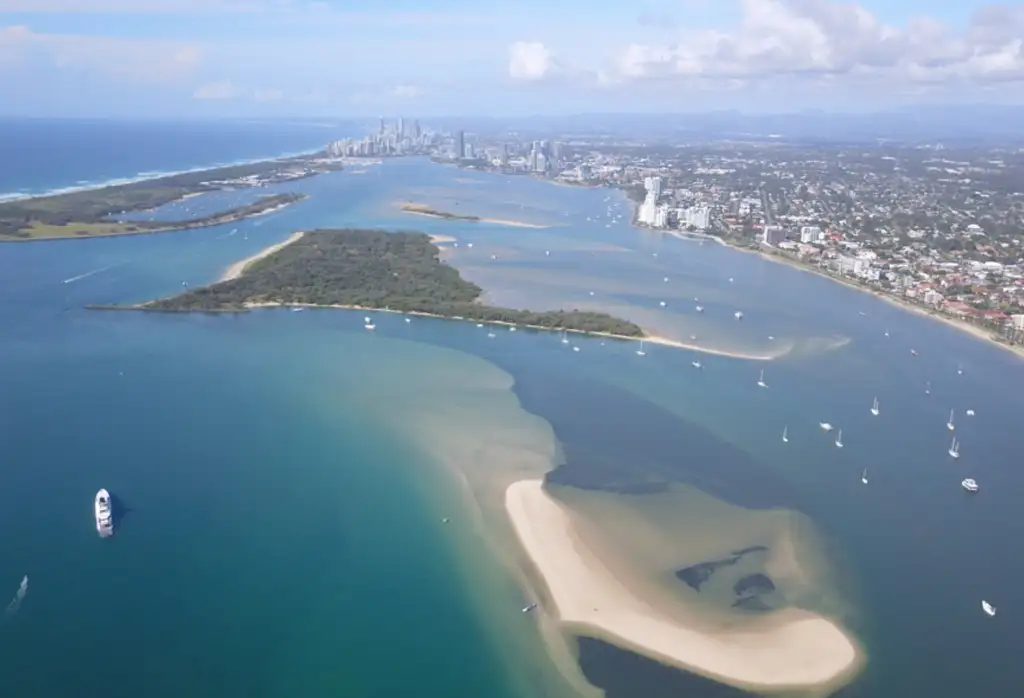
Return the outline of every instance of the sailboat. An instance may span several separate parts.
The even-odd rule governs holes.
[[[950,448],[949,448],[948,452],[951,457],[955,459],[959,458],[959,443],[955,437],[953,437]]]
[[[925,393],[926,395],[930,395],[930,381],[927,381],[926,384]]]
[[[784,443],[788,443],[789,439],[788,438],[788,426],[785,426],[782,435],[782,440]]]
[[[562,338],[561,339],[561,343],[566,344],[570,343],[567,337],[567,330],[563,330]]]
[[[841,448],[843,448],[844,445],[842,441],[842,429],[840,429],[836,438],[835,443],[836,447]]]
[[[760,373],[760,376],[757,385],[762,388],[766,388],[768,387],[764,380],[764,370],[762,369]]]
[[[878,416],[880,412],[879,407],[879,403],[876,395],[873,401],[873,405],[870,411],[873,416]]]
[[[864,484],[868,484],[867,473],[867,469],[865,468],[862,473],[862,475],[861,482]]]
[[[699,370],[700,369],[702,368],[702,365],[700,361],[695,361],[691,362],[692,366]]]
[[[640,339],[640,348],[635,352],[639,356],[644,356],[647,354],[644,350],[644,340]]]
[[[996,608],[988,602],[982,599],[981,603],[983,610],[987,615],[992,616],[996,616]]]
[[[954,418],[954,411],[955,410],[951,409],[949,418],[946,424],[948,430],[952,431],[955,429]]]
[[[887,328],[884,333],[885,338],[890,336],[889,331]]]
[[[958,364],[957,373],[958,375],[962,375],[963,373],[962,364]]]

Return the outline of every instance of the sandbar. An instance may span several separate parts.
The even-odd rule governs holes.
[[[482,223],[512,227],[536,229],[545,229],[552,226],[530,223],[508,219],[482,217],[453,213],[436,209],[426,204],[413,202],[400,202],[395,204],[405,213],[447,220]]]
[[[504,503],[517,537],[546,587],[552,608],[548,608],[561,622],[574,625],[641,653],[738,687],[757,690],[809,689],[841,684],[853,676],[861,664],[858,646],[834,623],[822,616],[794,609],[775,619],[765,618],[724,629],[685,624],[673,615],[663,614],[629,588],[625,580],[616,577],[577,533],[575,524],[566,509],[546,492],[540,479],[517,481],[507,488]]]
[[[232,264],[225,269],[218,281],[221,282],[229,281],[240,277],[248,266],[279,251],[302,238],[304,234],[302,230],[293,233],[285,240],[267,247],[261,250],[257,253],[249,257]]]

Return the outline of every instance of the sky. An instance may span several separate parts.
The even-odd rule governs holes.
[[[983,4],[974,0],[607,0],[239,0],[0,0],[0,115],[34,116],[257,117],[414,115],[421,116],[567,114],[623,112],[698,112],[729,108],[754,113],[804,110],[871,111],[909,105],[1024,104],[1024,4]]]

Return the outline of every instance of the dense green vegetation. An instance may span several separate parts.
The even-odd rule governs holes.
[[[122,212],[148,210],[176,201],[189,194],[213,191],[221,188],[216,182],[258,175],[271,176],[277,172],[307,164],[309,158],[295,158],[286,160],[270,161],[181,174],[133,183],[0,203],[0,235],[20,238],[43,237],[56,237],[61,235],[37,234],[41,230],[72,228],[88,231],[91,235],[101,228],[108,234],[175,227],[182,227],[164,222],[136,222],[120,224],[110,218]]]
[[[459,276],[459,271],[439,261],[438,250],[424,233],[390,232],[369,229],[311,230],[298,241],[251,265],[241,277],[146,304],[144,309],[170,311],[209,311],[244,310],[248,304],[269,303],[355,306],[458,317],[485,322],[503,322],[552,328],[642,337],[642,330],[636,324],[601,313],[572,310],[539,312],[491,307],[476,302],[483,290]]]
[[[401,207],[402,211],[450,220],[481,221],[480,217],[472,215],[463,215],[434,209],[414,204],[406,204]]]

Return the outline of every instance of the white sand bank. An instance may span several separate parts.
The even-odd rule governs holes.
[[[287,246],[297,241],[303,237],[304,232],[298,231],[289,236],[286,240],[267,247],[263,249],[254,255],[234,263],[227,267],[221,276],[218,281],[221,282],[229,281],[240,277],[248,266],[277,252]]]
[[[688,626],[668,614],[661,614],[618,579],[578,535],[573,521],[564,508],[544,491],[541,480],[520,480],[506,490],[505,504],[516,534],[544,582],[553,605],[553,613],[564,623],[578,624],[640,652],[736,686],[755,689],[814,688],[841,682],[857,671],[860,655],[856,644],[833,622],[811,613],[793,610],[764,620],[738,624],[731,630],[714,630]]]

